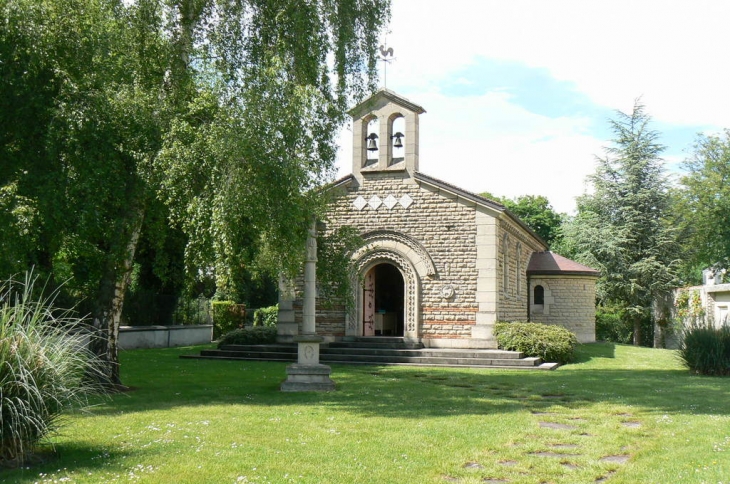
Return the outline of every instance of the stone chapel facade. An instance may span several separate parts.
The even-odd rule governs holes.
[[[349,313],[316,307],[316,331],[328,341],[364,336],[392,336],[438,348],[496,348],[493,330],[496,321],[531,321],[562,325],[575,333],[581,342],[595,342],[595,282],[599,275],[597,271],[549,252],[545,242],[502,205],[419,172],[419,115],[425,112],[423,108],[384,88],[349,112],[353,119],[353,173],[330,185],[336,194],[326,221],[326,231],[345,225],[358,228],[364,244],[353,253],[351,259],[362,282],[355,285],[355,309]],[[279,299],[278,337],[280,341],[290,341],[301,332],[302,302],[295,288],[281,287]]]

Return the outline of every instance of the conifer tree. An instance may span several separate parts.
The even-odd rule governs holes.
[[[651,119],[645,112],[643,105],[637,100],[630,115],[618,111],[616,119],[610,121],[614,136],[611,146],[605,148],[605,157],[597,157],[597,170],[589,179],[594,191],[577,198],[578,213],[565,227],[565,235],[577,259],[600,270],[602,274],[597,287],[598,303],[621,306],[634,327],[633,342],[637,345],[642,343],[641,322],[650,317],[654,298],[672,287],[679,263],[676,231],[667,220],[670,204],[668,182],[661,157],[664,148],[659,142],[659,133],[649,127]]]

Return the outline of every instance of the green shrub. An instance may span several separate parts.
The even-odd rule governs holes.
[[[596,340],[625,344],[632,344],[634,331],[633,322],[627,312],[623,308],[616,306],[598,306],[596,309]],[[641,345],[652,347],[654,340],[654,322],[651,317],[641,317],[640,336],[641,334]]]
[[[253,325],[258,326],[275,327],[277,323],[278,319],[278,304],[269,307],[257,309],[254,313]]]
[[[596,339],[600,341],[604,341],[624,344],[628,344],[632,343],[633,333],[633,327],[631,322],[625,320],[622,309],[617,307],[613,307],[597,306],[595,319],[596,323]]]
[[[245,305],[239,305],[232,301],[211,301],[211,309],[214,326],[214,338],[217,338],[234,330],[245,327]]]
[[[275,327],[256,326],[258,327],[237,329],[225,334],[218,343],[219,348],[224,345],[237,344],[270,344],[276,342],[277,331]]]
[[[568,363],[574,359],[574,350],[578,342],[575,335],[563,327],[536,323],[516,322],[497,322],[495,329],[495,334],[500,348],[507,350],[523,352],[527,356],[539,357],[547,362]]]
[[[704,326],[691,327],[684,332],[683,339],[679,351],[680,357],[685,366],[693,373],[705,375],[730,375],[730,327],[726,326],[719,328]]]
[[[102,370],[99,361],[88,349],[86,337],[80,326],[82,322],[67,311],[54,308],[56,293],[47,298],[33,296],[35,279],[27,274],[24,282],[8,281],[0,284],[0,466],[19,466],[25,462],[38,444],[57,428],[62,411],[72,406],[85,404],[89,395],[103,390],[92,381],[102,381],[92,375]]]

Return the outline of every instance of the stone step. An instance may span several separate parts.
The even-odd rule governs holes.
[[[349,342],[367,342],[371,341],[392,342],[400,342],[404,341],[404,337],[392,336],[346,336],[342,338],[342,341]]]
[[[287,344],[271,344],[249,345],[229,344],[231,345],[222,345],[218,350],[235,351],[264,351],[283,352],[296,354],[298,350],[297,344],[293,343]],[[216,350],[203,350],[206,351],[218,351]]]
[[[438,349],[406,350],[362,348],[330,348],[323,346],[320,352],[320,359],[323,363],[332,364],[407,365],[449,367],[462,367],[521,368],[554,369],[558,365],[550,363],[543,363],[540,358],[524,357],[521,353],[498,350]],[[190,358],[294,362],[297,358],[298,347],[294,344],[273,344],[271,345],[225,345],[220,349],[204,350],[198,355],[184,357]]]
[[[328,344],[328,348],[359,348],[388,349],[420,349],[425,347],[420,343],[408,343],[401,341],[399,342],[333,342]]]
[[[518,352],[499,350],[439,349],[400,349],[378,348],[346,347],[328,345],[330,346],[320,348],[321,354],[326,354],[333,355],[337,354],[358,355],[387,356],[416,356],[440,358],[471,358],[502,359],[518,359],[523,358],[523,354]]]
[[[447,365],[470,366],[509,366],[532,367],[540,365],[543,361],[539,358],[506,359],[492,358],[470,358],[448,357],[403,356],[386,356],[364,355],[340,354],[320,354],[320,361],[330,363],[351,363],[358,362],[375,364],[388,363],[410,363],[424,365]]]
[[[297,352],[274,351],[270,351],[226,350],[220,349],[222,350],[207,350],[201,351],[200,355],[206,357],[218,357],[239,358],[274,359],[295,361],[297,358]]]

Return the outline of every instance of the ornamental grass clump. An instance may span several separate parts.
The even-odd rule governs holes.
[[[718,328],[704,324],[690,327],[684,332],[682,343],[679,352],[682,362],[692,373],[713,376],[730,375],[730,327],[726,325]]]
[[[578,343],[576,336],[565,328],[558,326],[535,323],[517,322],[497,322],[495,329],[495,333],[499,347],[506,350],[523,352],[526,356],[539,357],[544,361],[564,364],[574,360],[574,351]]]
[[[85,404],[89,395],[101,392],[94,374],[100,371],[98,360],[87,348],[85,335],[81,330],[82,319],[75,318],[71,312],[54,307],[56,292],[48,297],[34,297],[35,278],[29,273],[23,282],[11,280],[0,283],[0,466],[12,467],[22,465],[31,457],[38,444],[58,428],[62,413],[67,408]]]

